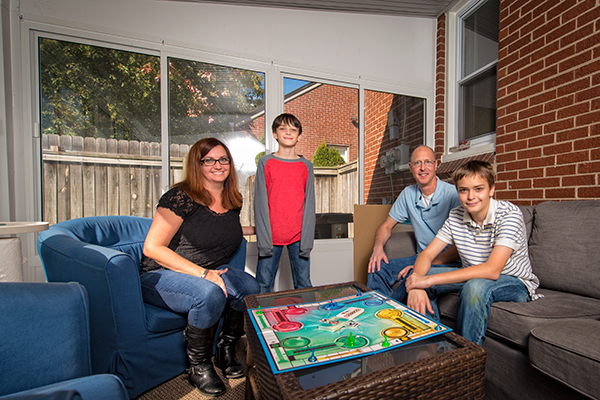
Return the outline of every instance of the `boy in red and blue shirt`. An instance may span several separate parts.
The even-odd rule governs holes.
[[[314,242],[315,220],[315,202],[314,175],[312,163],[296,153],[296,145],[302,132],[301,122],[293,115],[284,113],[275,118],[272,127],[273,136],[279,142],[279,149],[274,153],[264,156],[259,159],[256,177],[254,206],[257,241],[259,255],[256,276],[262,293],[270,292],[272,289],[283,247],[287,245],[293,281],[295,289],[312,286],[310,279],[310,254]]]

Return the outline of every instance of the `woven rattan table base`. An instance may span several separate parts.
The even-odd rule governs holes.
[[[293,371],[273,375],[257,334],[247,314],[246,317],[246,331],[249,347],[254,363],[254,370],[249,372],[247,376],[253,376],[248,381],[246,397],[250,399],[259,397],[261,400],[276,399],[302,400],[307,399],[338,399],[342,400],[381,399],[485,399],[485,362],[486,354],[484,349],[452,332],[444,335],[445,339],[455,344],[459,349],[420,360],[390,367],[385,369],[307,390],[300,387],[298,380]],[[248,308],[255,308],[259,305],[255,296],[248,296],[245,301]],[[351,283],[364,291],[369,289],[358,283]],[[341,285],[330,285],[321,287],[325,290]],[[299,291],[287,291],[292,295]]]

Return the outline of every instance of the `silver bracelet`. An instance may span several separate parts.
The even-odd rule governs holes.
[[[204,279],[208,273],[209,271],[206,267],[204,271],[200,276],[200,278],[203,278]]]

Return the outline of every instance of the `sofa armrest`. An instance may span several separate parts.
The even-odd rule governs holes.
[[[384,250],[389,260],[390,259],[414,256],[417,252],[417,242],[413,231],[402,231],[400,232],[393,232],[384,246]]]
[[[92,371],[97,374],[113,370],[117,360],[113,360],[114,353],[106,350],[116,347],[135,351],[140,344],[139,338],[146,335],[146,317],[142,298],[138,264],[131,255],[105,247],[87,243],[75,239],[70,234],[61,232],[57,229],[50,229],[51,235],[39,236],[38,249],[49,282],[79,282],[86,288],[89,298],[92,363]],[[116,343],[123,340],[128,343]]]
[[[0,374],[2,381],[0,388],[0,396],[86,376],[91,373],[88,321],[87,295],[84,287],[76,283],[15,283],[1,282],[0,288]]]

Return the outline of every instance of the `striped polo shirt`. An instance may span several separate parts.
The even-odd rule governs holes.
[[[518,207],[509,202],[490,199],[490,205],[482,227],[478,226],[472,219],[469,213],[465,211],[462,205],[451,210],[448,218],[435,237],[449,244],[455,244],[461,258],[463,267],[473,266],[486,262],[494,246],[499,245],[511,248],[513,251],[501,273],[519,278],[526,286],[532,299],[542,297],[534,292],[539,285],[539,279],[533,274],[528,252],[527,234],[522,213]]]

